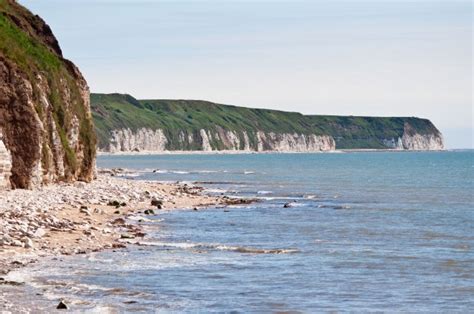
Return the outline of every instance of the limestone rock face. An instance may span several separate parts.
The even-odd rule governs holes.
[[[0,4],[0,135],[0,163],[7,165],[1,152],[3,146],[12,160],[10,169],[4,169],[4,173],[9,173],[9,183],[12,188],[30,188],[43,184],[63,180],[67,181],[80,180],[88,181],[92,179],[95,165],[95,138],[90,110],[89,90],[86,82],[77,68],[69,61],[63,58],[58,44],[48,25],[40,18],[12,0],[5,0]]]
[[[109,150],[110,152],[131,151],[164,151],[167,143],[167,139],[161,129],[156,130],[152,130],[147,128],[142,128],[134,132],[130,129],[124,129],[116,130],[112,132],[112,137],[110,143]]]
[[[312,134],[307,135],[294,133],[295,134],[268,132],[259,131],[254,133],[232,131],[217,127],[215,131],[201,129],[197,132],[188,135],[182,134],[178,137],[179,147],[189,147],[195,143],[199,143],[198,150],[205,151],[255,151],[262,152],[266,151],[287,152],[311,152],[330,151],[335,150],[335,140],[330,136],[320,136]],[[141,151],[162,152],[167,150],[167,144],[171,141],[166,136],[164,131],[160,129],[154,130],[144,128],[134,131],[127,129],[113,130],[109,146],[105,151],[112,152],[124,152]],[[214,146],[216,142],[220,146]]]
[[[439,151],[445,149],[444,140],[442,135],[437,129],[429,133],[420,133],[415,130],[410,124],[406,123],[404,129],[403,135],[401,137],[388,139],[383,139],[383,142],[386,147],[390,149],[400,150],[421,151]]]
[[[422,134],[418,133],[408,124],[406,124],[403,136],[401,139],[402,144],[404,149],[409,150],[422,150],[420,151],[429,150],[445,150],[443,135],[439,132],[426,134]]]
[[[257,151],[267,151],[290,152],[308,152],[331,151],[336,149],[335,140],[330,136],[325,135],[321,136],[313,134],[308,135],[295,133],[291,134],[285,133],[273,133],[275,132],[266,133],[262,131],[257,131]]]
[[[9,181],[11,173],[10,174],[11,168],[11,157],[10,153],[6,148],[6,147],[3,142],[3,136],[1,132],[0,133],[0,190],[6,188],[8,188],[10,185]]]

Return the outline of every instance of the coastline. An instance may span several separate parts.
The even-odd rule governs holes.
[[[452,151],[448,149],[442,150],[410,150],[388,149],[335,149],[337,150],[325,151],[257,151],[235,150],[205,151],[200,151],[196,150],[192,151],[125,151],[113,152],[99,151],[98,156],[127,156],[170,155],[236,155],[267,154],[334,154],[353,153],[376,152],[404,153],[405,152],[441,152]]]
[[[229,198],[224,196],[216,197],[204,194],[202,187],[181,183],[166,183],[119,178],[115,175],[124,174],[122,170],[114,169],[110,170],[100,170],[95,181],[88,183],[81,182],[69,183],[61,183],[45,186],[32,190],[14,190],[0,191],[0,285],[1,289],[23,285],[7,275],[13,270],[18,269],[43,258],[65,255],[86,254],[103,250],[124,248],[128,244],[140,245],[140,242],[146,235],[138,223],[150,220],[146,216],[156,214],[161,211],[182,210],[197,210],[205,207],[244,204],[253,200]],[[12,301],[0,298],[0,307],[6,309],[16,309]]]

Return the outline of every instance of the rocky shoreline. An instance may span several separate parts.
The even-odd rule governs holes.
[[[122,169],[102,169],[92,183],[76,182],[45,186],[30,190],[18,190],[0,191],[0,289],[18,284],[7,280],[5,275],[11,271],[48,256],[83,254],[108,249],[123,248],[129,243],[139,244],[146,235],[138,223],[148,220],[147,216],[156,214],[160,211],[179,209],[197,210],[209,206],[223,206],[248,203],[252,200],[204,195],[202,187],[181,183],[163,183],[152,181],[131,180],[117,177],[124,174]],[[0,307],[8,308],[8,301],[0,299]]]

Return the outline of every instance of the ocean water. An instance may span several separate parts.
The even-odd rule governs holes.
[[[128,179],[199,182],[210,193],[259,198],[260,202],[243,207],[217,208],[163,212],[153,217],[154,222],[146,224],[148,246],[132,247],[114,252],[103,252],[84,257],[70,257],[42,262],[29,268],[28,273],[34,284],[28,288],[54,300],[64,298],[71,300],[74,309],[101,312],[108,310],[123,312],[187,312],[192,313],[225,312],[256,312],[261,313],[294,312],[310,313],[330,311],[435,312],[474,312],[474,151],[460,152],[402,153],[278,154],[217,155],[99,156],[98,167],[125,167],[137,172]],[[51,304],[37,302],[38,309],[47,309]],[[293,205],[289,208],[283,208],[288,201]]]

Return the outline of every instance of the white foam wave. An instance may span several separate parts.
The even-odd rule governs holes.
[[[211,250],[226,251],[241,253],[254,254],[289,254],[301,252],[295,248],[260,248],[241,246],[231,246],[220,244],[212,244],[184,242],[179,243],[173,242],[159,242],[161,241],[154,242],[148,241],[150,242],[140,242],[141,246],[142,245],[156,246],[166,248],[189,249]]]
[[[225,193],[229,192],[228,190],[215,188],[208,188],[210,189],[205,189],[204,192],[209,193]]]

